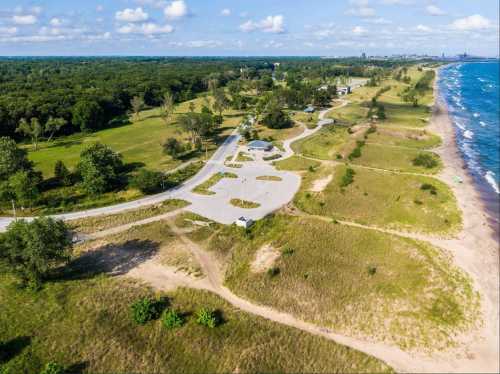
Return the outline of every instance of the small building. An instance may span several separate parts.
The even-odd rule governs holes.
[[[272,150],[274,146],[273,145],[272,143],[266,141],[258,140],[254,140],[250,142],[249,141],[248,148],[249,150],[268,151]]]
[[[253,224],[254,222],[252,219],[244,217],[241,217],[235,222],[237,226],[242,227],[246,229],[250,228]]]
[[[337,90],[337,94],[340,96],[346,95],[351,93],[351,91],[352,91],[350,86],[346,86],[348,87],[338,87]]]
[[[304,112],[307,113],[313,113],[315,112],[315,108],[312,106],[308,106],[305,110],[304,108]]]

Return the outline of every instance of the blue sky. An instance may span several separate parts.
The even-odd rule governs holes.
[[[364,52],[370,55],[385,55],[409,53],[454,55],[466,51],[471,54],[498,56],[498,0],[238,0],[48,0],[44,1],[0,0],[0,55],[253,55],[310,55],[335,56],[358,55]]]

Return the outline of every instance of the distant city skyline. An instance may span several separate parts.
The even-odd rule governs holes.
[[[35,56],[108,55],[205,56],[343,56],[411,54],[445,55],[450,56],[464,53],[497,58],[499,39],[498,0],[461,1],[439,0],[345,0],[336,1],[316,0],[255,0],[251,1],[219,0],[208,1],[196,0],[103,0],[67,1],[62,0],[42,1],[2,0],[0,7],[0,56],[31,55]]]

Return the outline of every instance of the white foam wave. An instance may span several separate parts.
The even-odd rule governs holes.
[[[463,131],[467,130],[466,129],[465,126],[460,123],[457,121],[456,120],[455,125]]]
[[[464,135],[464,137],[468,139],[472,139],[474,135],[474,132],[470,131],[471,130],[466,130],[463,135]]]
[[[480,114],[479,113],[475,113],[473,114],[474,118],[476,118],[480,117]]]
[[[482,121],[480,121],[480,125],[483,127],[486,127],[486,123]]]
[[[487,171],[486,175],[485,173],[485,178],[488,183],[494,190],[497,194],[500,194],[500,189],[498,183],[496,182],[495,175],[496,174],[491,171]]]

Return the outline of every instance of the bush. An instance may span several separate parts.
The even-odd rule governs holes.
[[[162,146],[163,148],[163,152],[168,155],[175,159],[177,159],[185,150],[185,148],[183,144],[179,142],[176,138],[168,138]]]
[[[354,178],[355,172],[353,169],[349,168],[347,168],[345,173],[342,178],[340,186],[341,187],[343,188],[348,186],[354,182]]]
[[[138,189],[146,194],[151,194],[156,193],[162,190],[165,184],[166,179],[164,175],[160,172],[152,171],[144,169],[141,169],[136,176],[132,179],[132,186]]]
[[[437,195],[437,190],[435,186],[425,183],[427,184],[422,184],[421,189],[421,190],[425,191],[429,191],[432,195]]]
[[[133,321],[139,325],[143,325],[152,320],[157,319],[160,315],[163,303],[160,301],[145,297],[133,303],[131,307]]]
[[[420,154],[414,159],[413,160],[413,165],[416,166],[421,166],[426,168],[429,169],[436,167],[438,164],[437,160],[431,155],[429,154]]]
[[[215,311],[206,308],[202,308],[196,312],[196,322],[201,325],[210,328],[216,328],[219,322],[217,317]]]
[[[294,253],[294,249],[293,249],[289,247],[285,248],[282,252],[282,255],[286,257],[292,256]]]
[[[352,160],[352,159],[361,157],[362,153],[361,152],[362,147],[366,144],[365,143],[364,141],[357,141],[357,145],[355,149],[353,150],[349,156],[349,159]]]
[[[173,329],[181,327],[184,323],[184,319],[179,313],[174,310],[169,309],[164,312],[162,316],[162,323],[165,328],[169,329]]]
[[[278,159],[282,157],[280,154],[273,154],[275,155],[268,156],[264,156],[263,159],[265,161],[269,161]]]
[[[266,127],[273,129],[277,129],[290,128],[293,124],[289,116],[280,109],[275,108],[264,117],[262,121]]]
[[[272,267],[268,269],[267,273],[270,278],[273,278],[280,274],[280,269],[277,267]]]
[[[71,173],[65,165],[61,160],[58,160],[55,165],[54,170],[54,175],[57,180],[61,185],[66,186],[71,186],[73,181],[72,182],[72,177]]]
[[[368,273],[370,276],[374,276],[376,274],[377,270],[378,269],[374,266],[369,266],[368,269]]]
[[[62,374],[64,373],[64,369],[63,366],[62,366],[57,363],[53,362],[48,362],[50,363],[47,363],[43,370],[39,373],[42,374]]]

